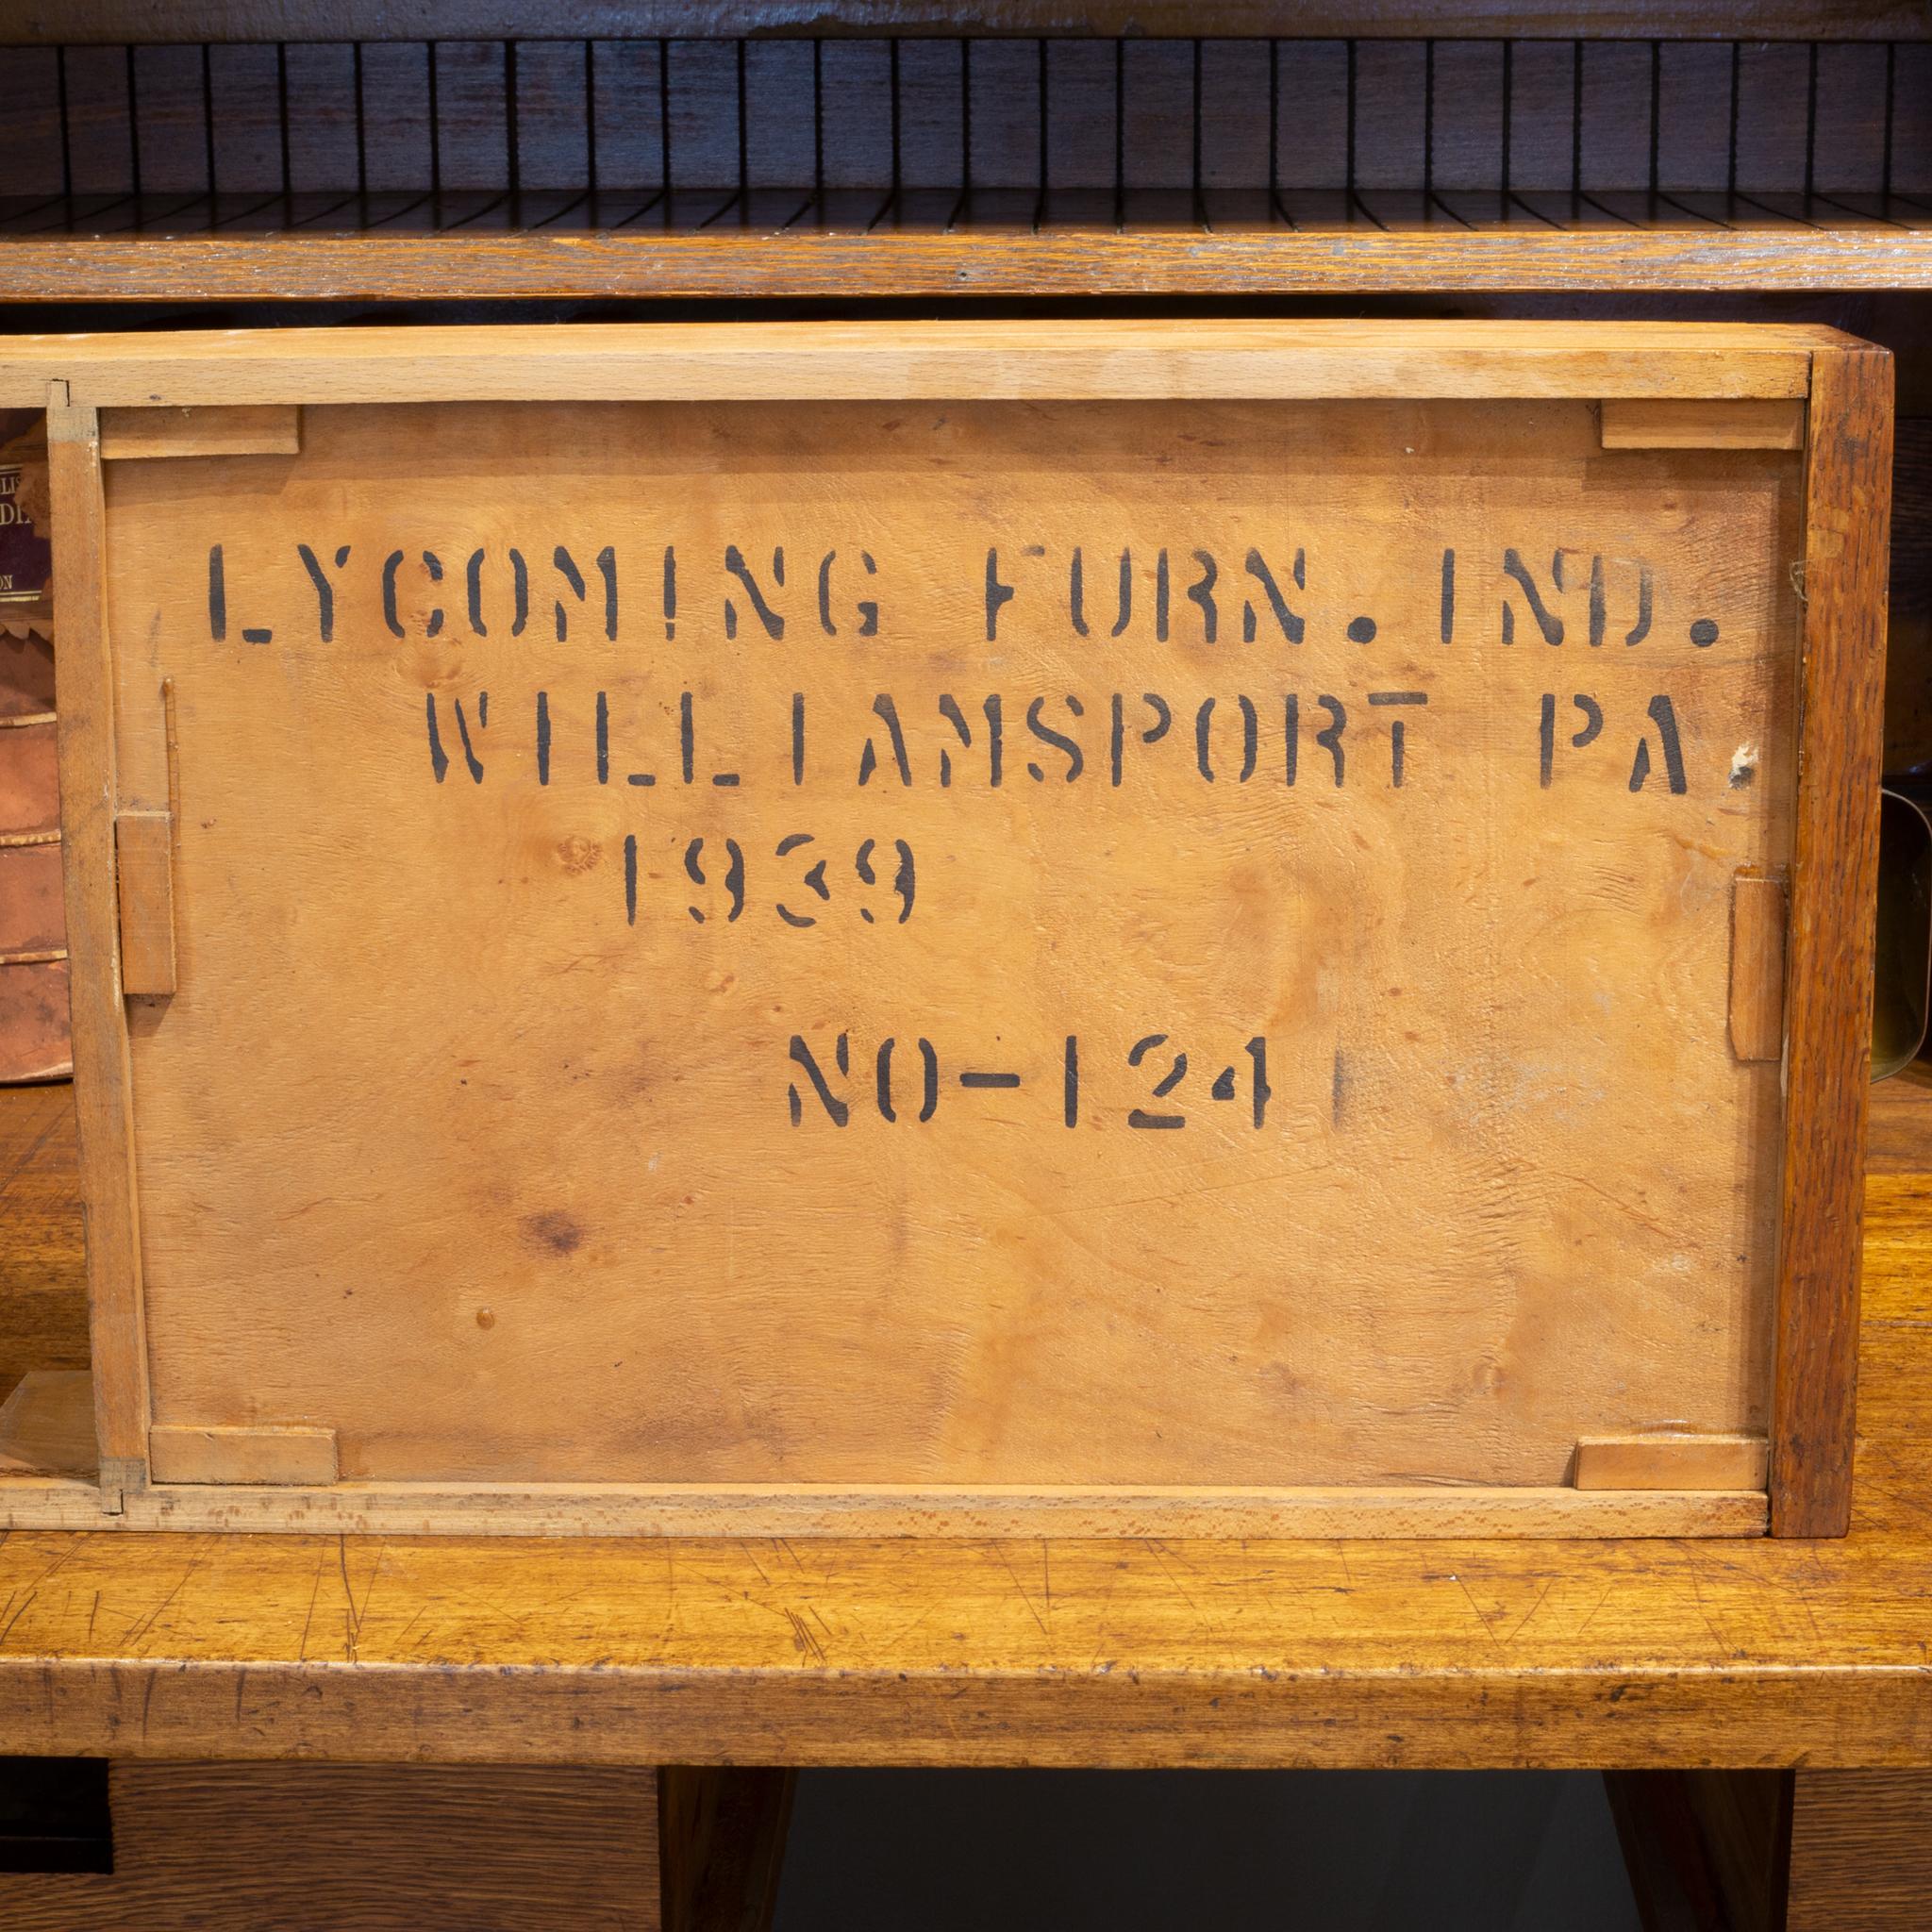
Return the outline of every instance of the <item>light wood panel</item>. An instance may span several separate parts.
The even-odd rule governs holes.
[[[1601,415],[1603,441],[1605,448],[1765,448],[1793,450],[1804,447],[1805,413],[1802,405],[1775,402],[1607,402]]]
[[[157,1484],[231,1484],[246,1486],[326,1486],[335,1482],[338,1465],[334,1432],[325,1427],[272,1425],[155,1426],[149,1433],[151,1472]]]
[[[1554,1491],[1579,1434],[1760,1427],[1768,1388],[1776,1069],[1738,1064],[1726,1038],[1732,871],[1786,860],[1796,461],[1774,454],[1603,454],[1588,403],[1558,406],[948,409],[309,410],[305,455],[260,498],[257,461],[112,472],[117,630],[155,641],[129,658],[120,791],[136,808],[168,795],[165,747],[137,701],[172,677],[179,717],[179,991],[137,1038],[155,1420],[164,1429],[334,1428],[345,1479],[418,1491],[287,1501],[301,1522],[441,1522],[477,1483],[600,1523],[739,1524],[1009,1526],[1038,1487],[1044,1521],[1090,1525],[1115,1486],[1124,1524],[1172,1505],[1174,1529],[1334,1524],[1346,1499],[1279,1492],[1363,1484],[1363,1525],[1396,1534],[1437,1510],[1449,1525],[1756,1528],[1749,1498],[1641,1500]],[[538,520],[587,561],[608,536],[608,591],[530,580],[534,621],[553,635],[535,685],[500,555]],[[271,1504],[168,1496],[132,1519],[261,1521]],[[1117,550],[1140,559],[1096,688],[1083,630],[1113,620]],[[996,694],[1013,676],[1006,787],[988,765]],[[1291,578],[1273,521],[1283,476],[1302,503]],[[1515,547],[1575,558],[1530,599]],[[1565,718],[1559,745],[1547,685],[1567,620]],[[679,554],[678,604],[659,594],[664,543]],[[619,1484],[608,1515],[568,1491]]]
[[[358,1932],[520,1932],[534,1924],[568,1924],[593,1932],[655,1932],[659,1925],[656,1774],[650,1769],[320,1764],[121,1763],[109,1769],[115,1870],[111,1874],[0,1874],[0,1916],[18,1932],[258,1932],[263,1927],[356,1926]]]
[[[173,884],[173,816],[167,808],[122,811],[115,816],[115,836],[122,989],[128,995],[167,995],[176,990]]]
[[[1763,1438],[1744,1435],[1703,1436],[1662,1432],[1648,1436],[1583,1440],[1577,1446],[1574,1480],[1577,1489],[1688,1491],[1702,1488],[1722,1491],[1761,1491],[1766,1478],[1767,1446]]]
[[[300,410],[291,405],[267,405],[201,408],[153,408],[107,410],[101,419],[101,446],[103,460],[137,460],[215,456],[299,454],[300,445]]]
[[[85,1371],[35,1370],[28,1371],[0,1407],[0,1473],[7,1475],[62,1476],[74,1478],[76,1490],[91,1491],[98,1457],[90,1378]]]

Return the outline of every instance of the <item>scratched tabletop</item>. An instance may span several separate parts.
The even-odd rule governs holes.
[[[15,1532],[0,1541],[0,1754],[644,1763],[1462,1766],[1929,1765],[1932,1752],[1932,1085],[1878,1089],[1868,1198],[1854,1532],[1842,1541],[1045,1541],[537,1540]],[[69,1090],[0,1090],[0,1383],[31,1367],[79,1367],[86,1359],[82,1240]]]

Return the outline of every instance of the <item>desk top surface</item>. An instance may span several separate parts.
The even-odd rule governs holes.
[[[168,1757],[313,1757],[492,1761],[1362,1766],[1932,1765],[1932,1173],[1915,1092],[1877,1108],[1867,1222],[1854,1532],[1842,1541],[1048,1541],[481,1540],[12,1532],[0,1541],[0,1753]],[[75,1365],[85,1347],[81,1237],[68,1089],[0,1090],[0,1371]]]

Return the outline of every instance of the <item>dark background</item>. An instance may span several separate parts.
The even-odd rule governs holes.
[[[1596,1773],[807,1771],[799,1780],[774,1932],[1154,1932],[1187,1926],[1238,1932],[1639,1932],[1603,1781]]]

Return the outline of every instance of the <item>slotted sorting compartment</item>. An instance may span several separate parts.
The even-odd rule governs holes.
[[[1932,43],[1541,40],[580,39],[26,47],[9,53],[9,114],[0,135],[0,296],[94,297],[1215,291],[1467,288],[1902,287],[1932,285]]]

